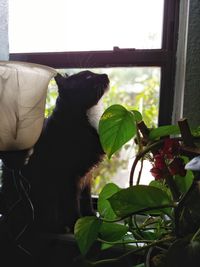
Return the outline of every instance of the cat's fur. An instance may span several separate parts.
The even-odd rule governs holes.
[[[83,71],[68,77],[65,77],[58,74],[55,78],[58,88],[59,95],[57,99],[55,108],[51,116],[46,120],[42,134],[39,139],[34,148],[34,152],[29,161],[22,169],[22,175],[30,182],[30,197],[33,204],[35,217],[34,222],[34,226],[38,231],[57,232],[62,232],[66,226],[72,229],[77,218],[83,215],[92,215],[93,211],[91,206],[90,189],[91,184],[87,177],[88,172],[100,161],[104,153],[102,149],[97,131],[94,126],[94,120],[90,117],[93,113],[92,109],[99,101],[107,89],[109,84],[109,80],[106,74],[98,74],[88,71]]]

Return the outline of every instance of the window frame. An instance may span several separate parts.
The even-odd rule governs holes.
[[[89,51],[67,52],[56,52],[24,53],[10,53],[9,59],[15,61],[22,61],[46,65],[55,68],[97,68],[120,67],[161,67],[160,95],[159,100],[159,106],[158,125],[163,125],[170,124],[172,120],[173,103],[174,93],[175,68],[176,64],[176,54],[178,34],[179,8],[180,0],[164,0],[163,27],[162,44],[160,49],[121,49],[115,46],[113,50],[99,51]]]

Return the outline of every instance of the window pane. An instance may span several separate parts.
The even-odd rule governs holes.
[[[115,45],[121,48],[161,48],[163,9],[163,4],[164,0],[117,0],[59,0],[55,1],[51,0],[9,0],[9,28],[10,52],[18,52],[73,51],[112,50]]]
[[[126,106],[130,106],[140,111],[147,126],[151,127],[157,125],[160,82],[160,68],[154,67],[136,67],[132,68],[117,68],[95,69],[91,70],[98,73],[107,73],[110,80],[110,89],[103,99],[104,109],[113,104],[122,104]],[[121,150],[109,160],[106,158],[94,172],[93,194],[98,194],[105,183],[114,182],[121,187],[127,187],[129,182],[129,174],[135,155],[135,148],[133,140],[124,146],[122,150]],[[56,95],[56,88],[55,81],[52,80],[51,84],[50,84],[46,111],[48,116],[52,110],[52,105],[55,101]],[[141,183],[147,183],[153,179],[149,171],[151,167],[149,162],[144,162],[144,166],[142,174]],[[70,75],[84,69],[67,69],[65,70],[57,70],[61,73],[66,73]]]

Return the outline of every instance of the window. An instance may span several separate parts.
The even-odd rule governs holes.
[[[163,125],[171,123],[174,89],[175,60],[178,26],[179,0],[123,0],[118,1],[112,0],[56,0],[56,6],[54,1],[44,0],[43,1],[37,0],[30,1],[22,0],[9,0],[9,12],[10,16],[9,23],[10,55],[10,60],[14,60],[25,61],[47,65],[61,70],[66,69],[70,72],[72,68],[78,70],[81,68],[105,68],[102,70],[110,72],[114,71],[118,77],[124,75],[133,71],[133,78],[136,72],[139,76],[134,80],[134,90],[140,90],[141,84],[141,73],[148,72],[151,76],[156,74],[157,86],[157,119],[156,124]],[[130,88],[124,84],[125,89],[130,92]],[[127,84],[131,84],[130,80]]]
[[[10,52],[39,52],[80,51],[103,50],[111,50],[116,46],[123,48],[131,48],[146,49],[161,48],[162,38],[163,0],[156,0],[152,1],[144,0],[127,0],[123,1],[105,0],[86,0],[82,1],[78,0],[58,0],[55,5],[55,1],[39,0],[32,1],[20,0],[10,0]],[[25,42],[21,42],[24,38]]]
[[[10,60],[16,60],[32,62],[51,66],[56,68],[123,67],[130,67],[141,66],[148,67],[153,66],[161,68],[161,79],[158,121],[160,125],[165,124],[169,124],[171,120],[173,100],[173,86],[174,80],[178,14],[179,0],[125,0],[121,1],[107,0],[100,1],[96,0],[74,1],[56,0],[56,6],[54,1],[43,1],[9,0],[9,11],[10,15],[9,24],[10,52]]]

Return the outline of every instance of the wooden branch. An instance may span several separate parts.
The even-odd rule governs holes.
[[[137,123],[138,128],[142,135],[145,140],[148,141],[149,137],[149,133],[150,131],[144,122],[145,121],[141,121]]]
[[[181,154],[191,157],[194,157],[200,155],[200,148],[198,147],[193,147],[189,146],[181,145],[181,149],[182,153]]]
[[[194,142],[194,139],[191,133],[189,125],[186,118],[184,118],[180,120],[179,119],[178,123],[180,130],[183,141],[183,144],[187,147],[195,148],[196,146]]]

